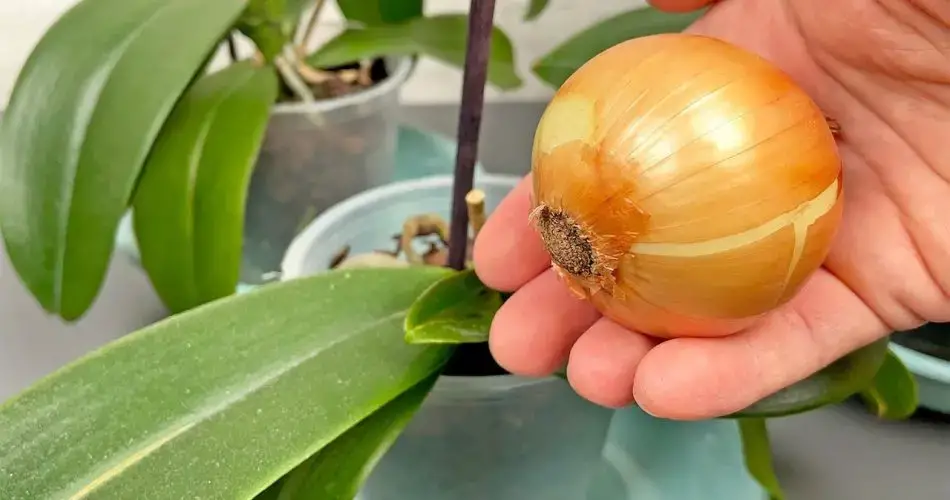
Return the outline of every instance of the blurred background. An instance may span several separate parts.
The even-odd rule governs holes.
[[[552,0],[548,9],[537,19],[529,24],[523,21],[529,0],[497,0],[495,23],[507,32],[517,50],[517,63],[521,74],[525,79],[525,86],[515,91],[502,93],[490,87],[486,90],[487,101],[530,101],[546,99],[553,92],[527,70],[530,64],[564,41],[567,36],[589,26],[602,19],[645,4],[645,0],[595,0],[581,6],[581,2]],[[18,72],[29,52],[44,32],[62,12],[75,4],[77,0],[45,0],[17,1],[7,0],[0,3],[0,31],[3,35],[0,45],[0,108],[4,107]],[[403,103],[453,103],[459,101],[462,75],[459,70],[425,57],[416,69],[412,77],[402,89],[401,98]],[[426,14],[467,12],[469,0],[427,0],[425,4]],[[315,41],[335,35],[342,27],[341,17],[334,2],[328,2],[322,24],[327,24]]]

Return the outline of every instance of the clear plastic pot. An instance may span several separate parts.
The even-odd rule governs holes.
[[[768,495],[747,472],[737,422],[728,419],[684,422],[654,418],[636,407],[619,409],[614,416],[603,452],[603,461],[584,500],[768,500]]]
[[[418,177],[434,171],[450,172],[454,158],[454,143],[444,138],[398,125],[399,90],[412,71],[414,61],[409,58],[388,59],[389,77],[372,88],[349,95],[308,104],[281,104],[274,107],[248,190],[245,219],[239,292],[247,290],[268,280],[278,270],[284,253],[292,240],[310,221],[332,206],[362,191],[398,180]],[[121,221],[116,238],[117,248],[137,262],[139,255],[129,212]]]
[[[412,71],[413,60],[406,57],[388,60],[388,78],[366,90],[309,104],[278,104],[273,110],[250,185],[245,215],[244,256],[240,282],[250,285],[262,283],[264,275],[276,270],[287,247],[299,231],[316,216],[332,206],[362,191],[391,182],[394,177],[398,123],[399,90]]]

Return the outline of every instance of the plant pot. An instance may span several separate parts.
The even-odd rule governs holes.
[[[768,500],[768,494],[749,475],[745,466],[741,440],[736,422],[724,419],[689,422],[672,421],[653,417],[636,407],[618,409],[612,421],[603,452],[603,461],[584,500]]]
[[[239,291],[264,282],[277,270],[287,247],[299,231],[315,217],[338,202],[367,189],[385,184],[401,177],[411,176],[413,172],[396,173],[397,147],[405,135],[416,146],[436,147],[437,143],[420,140],[417,133],[401,134],[398,114],[400,89],[411,73],[414,65],[413,59],[403,57],[387,60],[388,77],[369,89],[340,97],[322,100],[309,104],[279,104],[274,106],[248,189],[245,216],[242,264]],[[138,260],[138,252],[130,216],[126,215],[120,226],[116,241],[119,250]],[[417,158],[433,152],[451,172],[453,151],[415,151]]]
[[[258,285],[268,273],[278,269],[285,250],[300,230],[316,216],[337,203],[364,190],[391,182],[394,178],[397,141],[399,90],[410,74],[414,60],[404,57],[388,61],[389,77],[369,89],[336,98],[317,101],[311,104],[279,104],[274,107],[249,187],[245,218],[244,255],[241,282]]]
[[[897,355],[915,377],[919,388],[919,403],[921,407],[950,415],[950,323],[929,323],[915,330],[895,334],[890,346],[893,353]]]
[[[357,499],[362,500],[436,499],[441,500],[618,500],[660,498],[667,500],[762,500],[763,493],[744,470],[739,437],[733,421],[682,423],[657,420],[632,407],[617,412],[583,401],[562,378],[527,379],[509,375],[478,377],[443,376],[401,436],[377,464]],[[344,201],[313,221],[292,243],[282,265],[284,279],[325,272],[340,248],[348,244],[356,254],[389,247],[406,217],[422,213],[437,213],[448,220],[451,202],[452,177],[436,176],[375,188]],[[477,174],[475,184],[486,192],[486,209],[490,212],[520,179]],[[640,461],[637,470],[627,467]],[[675,486],[685,481],[690,487]]]
[[[364,190],[396,181],[453,172],[456,146],[451,139],[398,124],[398,90],[412,70],[412,59],[403,58],[394,63],[391,77],[365,92],[308,105],[278,105],[274,109],[250,183],[246,205],[240,292],[260,283],[277,270],[286,248],[302,228],[315,217],[333,205]],[[137,262],[139,258],[130,213],[120,223],[116,239],[117,250]]]

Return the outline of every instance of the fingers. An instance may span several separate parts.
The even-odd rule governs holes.
[[[634,379],[639,363],[656,342],[643,335],[628,330],[606,318],[601,318],[580,337],[571,349],[567,372],[569,381],[576,392],[587,399],[603,406],[618,408],[628,405],[634,401],[633,391]]]
[[[648,0],[648,3],[655,8],[662,11],[678,13],[691,12],[699,9],[715,2],[717,0]]]
[[[496,314],[492,326],[489,343],[493,356],[502,367],[515,374],[529,376],[544,376],[550,374],[563,365],[568,357],[568,379],[576,392],[594,403],[609,407],[621,407],[633,402],[634,379],[639,362],[654,345],[656,341],[637,333],[632,332],[601,316],[589,303],[577,298],[568,291],[553,271],[549,269],[528,283],[510,298]]]
[[[675,339],[662,343],[645,355],[637,371],[633,390],[638,404],[646,411],[658,417],[686,420],[713,418],[740,410],[763,398],[808,376],[848,353],[886,335],[889,331],[873,312],[843,284],[830,274],[823,270],[816,274],[793,301],[748,330],[729,337],[714,339]]]
[[[473,256],[476,272],[481,280],[488,286],[497,290],[507,292],[514,291],[550,267],[550,258],[543,246],[539,237],[528,219],[531,208],[530,194],[532,186],[530,174],[506,197],[492,213],[479,233],[474,245]]]
[[[490,331],[489,346],[493,356],[502,367],[515,374],[529,376],[542,376],[550,374],[563,365],[574,341],[598,319],[599,313],[588,303],[577,298],[569,292],[552,270],[548,270],[524,286],[508,300],[496,314]]]

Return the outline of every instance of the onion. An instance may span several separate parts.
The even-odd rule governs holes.
[[[553,267],[574,292],[592,302],[603,315],[631,329],[664,338],[726,336],[747,327],[759,317],[789,300],[825,260],[842,215],[841,166],[833,134],[821,110],[787,75],[758,56],[720,40],[697,35],[665,34],[629,40],[602,52],[575,72],[560,88],[542,115],[535,135],[532,160],[533,192],[531,219],[551,257]]]

